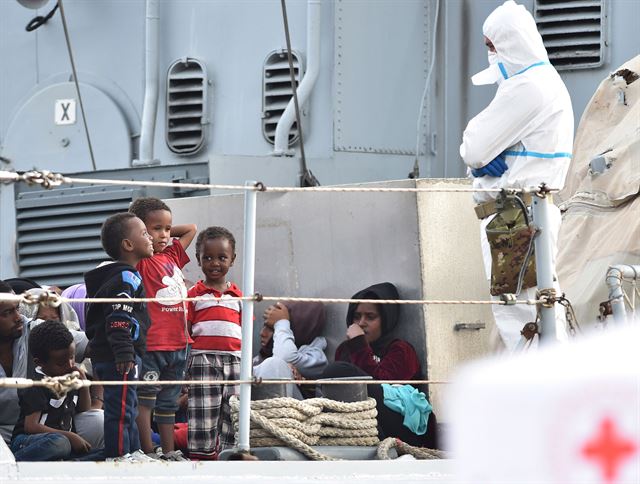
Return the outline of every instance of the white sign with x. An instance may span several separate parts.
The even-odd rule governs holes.
[[[75,124],[76,120],[76,99],[58,99],[55,103],[55,116],[54,120],[56,125],[70,125]]]

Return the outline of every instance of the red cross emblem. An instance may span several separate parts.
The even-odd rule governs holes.
[[[617,478],[618,472],[623,462],[635,454],[638,449],[637,444],[619,434],[612,419],[606,417],[601,423],[596,435],[582,447],[581,453],[587,460],[592,461],[601,468],[602,475],[606,483],[613,483]]]

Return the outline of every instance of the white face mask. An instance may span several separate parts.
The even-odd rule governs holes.
[[[499,85],[504,79],[499,66],[499,56],[494,52],[488,51],[488,59],[489,67],[484,70],[479,72],[472,77],[471,80],[474,85],[487,85],[496,83]]]

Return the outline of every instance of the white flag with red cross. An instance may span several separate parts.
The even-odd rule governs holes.
[[[456,463],[456,475],[463,482],[494,483],[577,483],[640,484],[640,324],[625,327],[578,338],[567,344],[559,344],[509,358],[498,358],[474,363],[462,370],[448,392],[451,426],[449,445]]]

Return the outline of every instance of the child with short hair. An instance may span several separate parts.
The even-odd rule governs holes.
[[[149,381],[178,380],[183,379],[186,366],[188,346],[191,342],[186,321],[186,303],[180,299],[188,295],[181,270],[190,260],[185,251],[196,235],[197,228],[194,224],[172,225],[172,214],[170,208],[161,200],[151,197],[135,199],[128,210],[144,222],[153,242],[153,257],[141,260],[137,266],[142,278],[148,297],[166,298],[175,297],[174,301],[150,302],[148,307],[151,324],[147,337],[147,351],[142,360],[142,379]],[[140,433],[142,448],[146,453],[167,460],[181,461],[186,460],[180,451],[175,449],[173,431],[181,386],[177,385],[139,386],[138,393],[140,405],[137,423]],[[151,434],[151,413],[160,433],[161,449],[154,450]]]
[[[110,217],[104,222],[101,232],[102,247],[114,261],[105,263],[86,273],[84,277],[87,289],[87,296],[91,298],[122,298],[122,303],[89,303],[86,310],[86,333],[89,338],[94,375],[98,380],[127,382],[138,379],[141,356],[144,352],[146,336],[149,322],[145,304],[128,302],[133,298],[145,298],[145,293],[141,278],[135,267],[140,261],[153,255],[152,242],[144,224],[138,217],[129,213],[121,213]],[[140,442],[136,421],[138,403],[135,386],[104,386],[104,430],[105,452],[107,460],[145,462],[152,460],[140,450]]]
[[[224,227],[209,227],[198,235],[196,243],[196,258],[204,276],[188,293],[189,297],[222,298],[221,300],[207,300],[189,303],[188,318],[194,340],[188,366],[189,378],[195,382],[210,380],[238,380],[240,375],[241,333],[241,301],[224,299],[243,296],[240,289],[225,278],[235,261],[235,237]],[[190,459],[215,460],[221,451],[234,445],[234,433],[231,420],[230,397],[238,394],[238,385],[195,385],[189,387],[188,408],[188,447]]]
[[[11,448],[17,461],[49,461],[73,458],[85,460],[95,460],[102,457],[103,449],[91,449],[91,445],[74,431],[73,419],[76,414],[89,410],[91,404],[88,386],[78,390],[72,390],[62,396],[55,395],[49,388],[33,386],[19,391],[20,416],[13,432]],[[29,337],[29,347],[36,365],[34,380],[40,380],[44,377],[57,377],[76,371],[80,373],[82,379],[86,379],[84,372],[75,365],[75,343],[69,330],[59,321],[47,320],[31,330]]]

